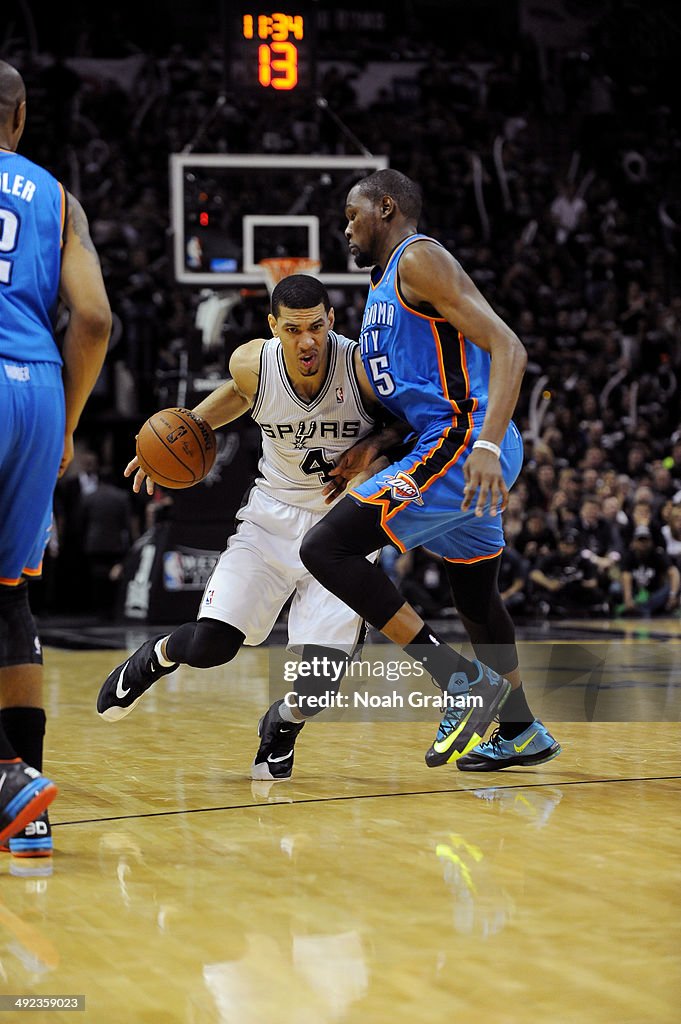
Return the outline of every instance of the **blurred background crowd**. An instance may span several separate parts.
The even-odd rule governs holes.
[[[82,425],[78,458],[58,487],[49,569],[39,597],[43,610],[113,612],[122,564],[133,540],[171,507],[170,495],[134,498],[121,476],[138,425],[157,407],[174,404],[188,349],[199,372],[221,378],[234,346],[266,330],[267,292],[246,295],[224,324],[219,350],[196,354],[198,290],[174,283],[169,232],[168,156],[192,142],[199,151],[230,153],[356,153],[352,137],[422,184],[424,195],[423,229],[448,246],[529,350],[529,366],[516,420],[525,440],[526,464],[506,511],[502,590],[514,616],[647,616],[677,613],[681,559],[681,262],[681,147],[676,60],[681,34],[674,4],[546,2],[534,5],[482,3],[476,15],[456,1],[457,32],[448,43],[441,31],[424,31],[425,14],[446,9],[433,3],[377,5],[373,24],[350,2],[342,32],[319,34],[316,90],[277,108],[228,88],[221,35],[210,3],[174,4],[175,17],[156,27],[125,3],[94,21],[84,4],[71,20],[44,12],[29,19],[21,4],[0,35],[3,57],[20,67],[29,95],[29,123],[21,151],[49,169],[84,202],[116,319],[109,358]],[[385,554],[406,596],[428,616],[453,613],[438,559],[419,551],[403,557]],[[337,322],[344,333],[357,337],[366,288],[333,291]],[[381,88],[363,89],[369,61],[385,64]],[[561,13],[562,29],[550,34],[535,8]],[[78,573],[90,589],[73,586]]]

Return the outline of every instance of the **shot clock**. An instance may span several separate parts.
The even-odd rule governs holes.
[[[232,15],[230,37],[231,64],[230,68],[232,84],[240,89],[255,90],[261,93],[295,94],[311,88],[314,83],[314,56],[312,16],[306,4],[268,9],[239,5],[239,12]]]

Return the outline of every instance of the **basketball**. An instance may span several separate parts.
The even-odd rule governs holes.
[[[199,416],[185,408],[172,408],[158,411],[144,423],[137,437],[136,453],[142,470],[156,483],[169,489],[179,489],[192,486],[205,478],[214,464],[217,448],[215,435],[211,427]]]

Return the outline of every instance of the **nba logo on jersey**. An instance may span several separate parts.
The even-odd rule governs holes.
[[[423,501],[419,487],[408,474],[400,471],[394,476],[386,479],[385,484],[390,487],[392,500],[403,501],[415,501],[418,505],[423,505]]]
[[[337,403],[342,404],[344,401],[344,394],[342,385],[335,388],[336,399]]]
[[[208,606],[212,605],[213,600],[214,596],[214,589],[210,589],[206,594],[204,601],[204,605],[208,605]]]

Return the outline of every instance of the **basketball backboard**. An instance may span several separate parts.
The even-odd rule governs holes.
[[[368,272],[356,270],[346,248],[343,208],[348,191],[358,179],[389,165],[386,157],[309,155],[271,156],[248,154],[179,154],[170,156],[171,220],[174,237],[174,267],[177,282],[215,288],[263,285],[265,278],[258,261],[275,256],[308,256],[321,261],[320,280],[328,286],[367,283]]]

